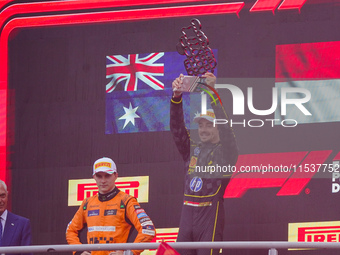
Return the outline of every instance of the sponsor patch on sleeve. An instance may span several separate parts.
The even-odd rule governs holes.
[[[154,236],[155,235],[155,231],[153,230],[142,229],[142,233],[145,234]]]
[[[146,222],[147,221],[151,221],[149,217],[145,217],[140,219],[139,218],[140,223]]]
[[[145,213],[141,213],[137,214],[138,219],[142,218],[143,217],[147,217],[149,216]]]
[[[153,225],[153,222],[151,220],[147,220],[149,221],[142,222],[141,225],[142,226]]]
[[[141,209],[137,209],[134,211],[138,214],[141,213],[145,213],[144,209],[140,208]]]
[[[146,225],[141,228],[143,229],[154,230],[154,226],[152,225]]]

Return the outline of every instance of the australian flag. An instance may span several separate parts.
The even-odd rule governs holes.
[[[159,131],[166,131],[170,130],[169,120],[170,108],[170,102],[172,94],[172,81],[182,73],[187,74],[183,64],[185,57],[175,52],[156,52],[156,53],[122,55],[112,55],[106,57],[106,77],[108,80],[106,87],[106,134]],[[200,112],[200,93],[184,93],[183,100],[185,115],[186,126],[190,128],[190,120],[193,115],[190,111]]]

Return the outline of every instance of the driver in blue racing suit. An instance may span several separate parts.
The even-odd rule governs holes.
[[[172,82],[173,93],[170,109],[170,128],[176,145],[185,162],[185,174],[184,197],[177,242],[204,241],[223,241],[224,218],[223,195],[232,173],[231,167],[235,165],[238,157],[238,150],[233,129],[227,124],[219,124],[214,126],[214,119],[229,119],[224,109],[218,101],[210,103],[213,109],[208,109],[205,115],[201,114],[197,114],[193,121],[199,124],[198,133],[201,142],[196,143],[190,139],[190,135],[185,126],[184,120],[181,88],[183,76],[182,74]],[[220,249],[199,249],[191,250],[185,249],[178,251],[183,255],[207,255],[218,254]],[[206,73],[201,77],[206,78],[207,85],[214,86],[216,82],[216,77],[211,73]],[[218,166],[220,171],[223,167],[224,171],[218,172]],[[229,171],[225,170],[229,167]]]

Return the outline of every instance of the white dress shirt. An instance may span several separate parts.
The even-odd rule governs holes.
[[[2,225],[2,231],[1,235],[2,235],[4,231],[5,225],[7,218],[7,212],[8,214],[7,208],[0,217],[0,221]]]

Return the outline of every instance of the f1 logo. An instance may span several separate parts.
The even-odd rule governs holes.
[[[295,166],[295,171],[268,172],[264,173],[260,171],[258,172],[245,172],[239,171],[234,173],[225,191],[224,198],[241,198],[249,189],[274,188],[280,188],[280,189],[276,196],[298,195],[309,182],[316,173],[316,171],[306,171],[298,166],[305,165],[316,164],[323,164],[331,153],[331,150],[326,151],[297,152],[279,153],[257,154],[242,155],[240,156],[236,166],[237,169],[242,169],[242,167],[253,165],[258,166],[262,165],[263,166],[267,165],[278,166],[282,165]]]
[[[303,5],[305,4],[306,0],[270,0],[272,1],[264,0],[257,0],[255,4],[251,7],[250,12],[267,11],[272,11],[274,14],[274,12],[278,5],[278,10],[294,9],[298,9],[300,11]],[[282,4],[279,6],[280,2]]]

